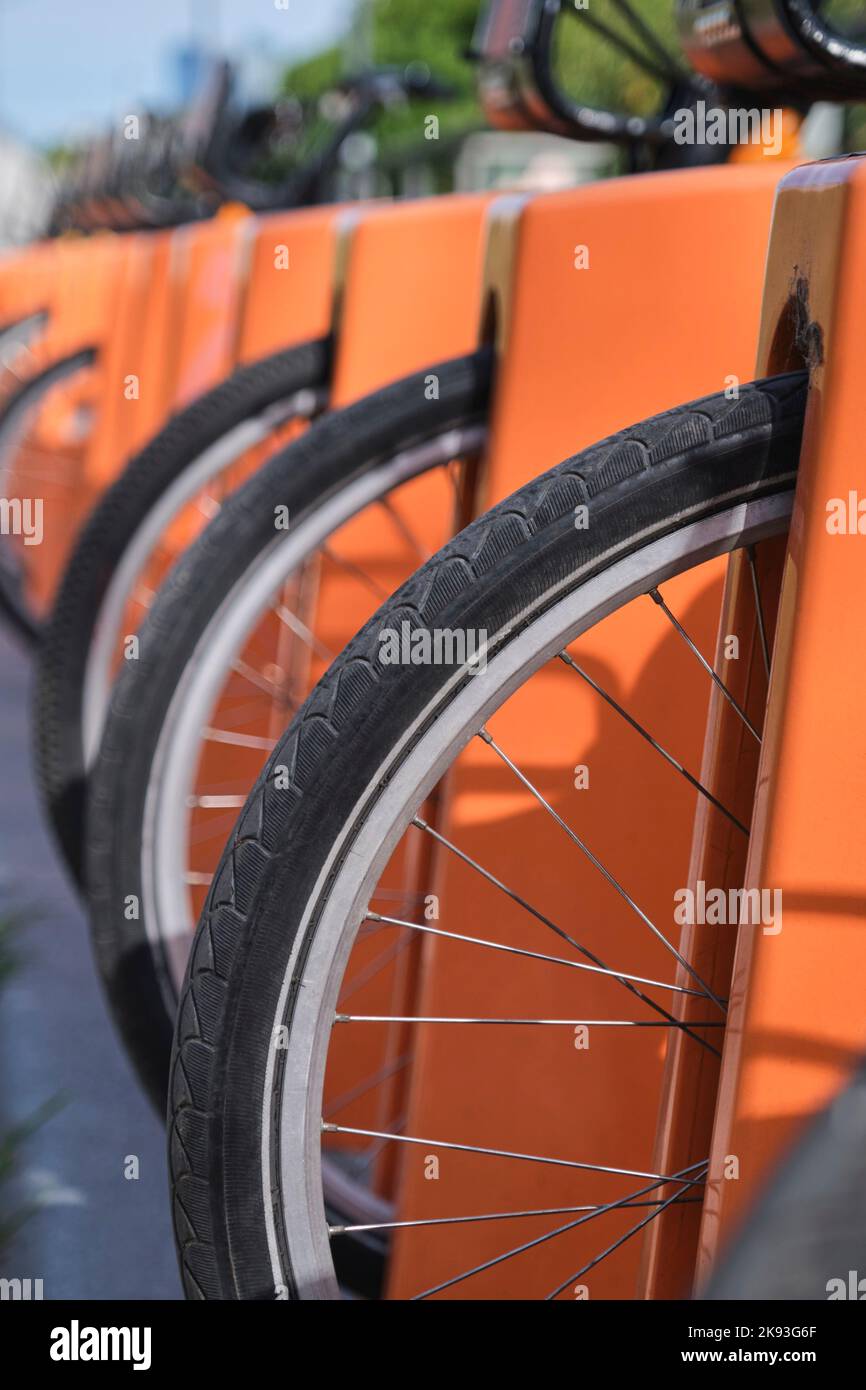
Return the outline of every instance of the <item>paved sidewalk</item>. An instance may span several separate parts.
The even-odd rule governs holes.
[[[31,771],[29,717],[29,663],[13,640],[0,631],[0,913],[13,902],[29,905],[19,949],[25,960],[0,997],[0,1131],[21,1120],[54,1095],[62,1098],[62,1107],[24,1146],[18,1201],[38,1201],[39,1208],[18,1233],[0,1268],[4,1277],[43,1278],[45,1299],[173,1299],[181,1297],[169,1222],[163,1128],[138,1089],[109,1021],[92,964],[84,917],[42,824]],[[130,1155],[138,1159],[139,1179],[124,1178]]]

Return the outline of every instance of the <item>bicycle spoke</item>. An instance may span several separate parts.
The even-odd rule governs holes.
[[[661,1181],[655,1181],[620,1199],[614,1200],[568,1223],[483,1262],[457,1275],[414,1296],[412,1301],[419,1301],[430,1297],[472,1277],[575,1229],[599,1216],[618,1209],[662,1185]],[[706,1168],[706,1162],[701,1162],[679,1171],[672,1180],[686,1186],[701,1185],[703,1178],[696,1182],[683,1176],[701,1167]],[[682,1200],[682,1191],[674,1194],[675,1200]]]
[[[482,729],[478,735],[512,771],[527,789],[549,814],[638,917],[701,987],[704,993],[725,1013],[725,1005],[706,983],[691,964],[644,912],[615,877],[601,862],[578,835],[573,831],[533,784],[501,749],[486,729]]]
[[[202,737],[205,741],[270,752],[276,745],[277,740],[255,735],[247,735],[214,728],[206,728],[202,733]]]
[[[561,652],[558,659],[572,669],[642,737],[702,795],[731,821],[743,834],[748,835],[750,830],[671,754],[630,714],[581,667],[573,659],[567,652]]]
[[[736,712],[746,727],[760,745],[761,736],[745,712],[711,665],[707,661],[666,604],[658,589],[654,589],[649,592],[649,596],[664,613],[687,646],[716,685],[724,697]]]
[[[757,571],[754,546],[750,545],[747,549],[747,554],[751,575],[755,607],[765,672],[768,680],[770,676],[771,658],[760,592],[759,581]]]
[[[368,1171],[387,1147],[388,1139],[383,1137],[378,1139],[365,1150],[360,1168],[363,1173]],[[405,1118],[400,1118],[393,1128],[395,1136],[399,1137],[405,1123]]]
[[[506,886],[491,873],[417,815],[412,822],[415,826],[424,830],[443,846],[496,887],[596,965],[607,971],[606,963],[593,952],[573,938],[544,914],[530,904],[520,895]],[[717,1051],[708,1041],[691,1031],[687,1024],[675,1019],[673,1014],[646,994],[620,972],[612,971],[613,977],[638,998],[663,1017],[672,1022],[677,1022],[682,1031],[705,1048],[718,1055]],[[699,990],[700,997],[707,997],[704,990]]]
[[[576,8],[571,12],[585,24],[604,37],[615,47],[640,68],[661,82],[669,82],[674,75],[679,80],[679,72],[672,74],[670,70],[659,66],[651,57],[642,53],[624,36],[593,15],[585,8]]]
[[[184,881],[187,886],[198,886],[209,887],[213,880],[213,873],[188,870],[184,873]]]
[[[274,610],[278,618],[302,641],[319,655],[329,662],[333,662],[336,658],[334,653],[328,649],[326,645],[320,642],[306,624],[284,604],[279,604]]]
[[[582,1204],[582,1205],[457,1216],[339,1226],[328,1226],[330,1236],[385,1230],[391,1230],[500,1221],[534,1217],[583,1213],[599,1213],[607,1209],[598,1204]],[[621,1209],[630,1209],[660,1205],[662,1199],[623,1201]],[[680,1198],[684,1204],[701,1202],[701,1198]]]
[[[551,1293],[546,1296],[546,1301],[551,1301],[607,1257],[644,1228],[677,1200],[677,1194],[673,1194],[626,1233],[599,1255],[585,1265],[561,1284]]]
[[[241,658],[237,658],[232,664],[231,669],[237,674],[275,700],[284,704],[295,713],[299,707],[298,703],[291,698],[285,688],[267,678],[259,671]]]
[[[636,13],[630,0],[611,0],[612,4],[616,7],[631,26],[642,38],[645,44],[656,53],[658,59],[665,65],[669,77],[675,81],[687,81],[692,86],[692,75],[683,66],[678,63],[675,56],[662,42],[647,23]]]
[[[481,938],[448,931],[441,929],[392,917],[388,917],[368,911],[365,919],[381,922],[386,925],[401,927],[465,943],[473,944],[522,957],[560,965],[581,971],[608,976],[616,980],[627,980],[675,992],[703,998],[703,992],[689,987],[655,980],[645,977],[619,972],[599,966],[594,966],[562,958],[511,946]]]
[[[224,809],[241,809],[246,803],[247,797],[242,794],[237,795],[190,795],[187,799],[187,806],[191,809],[203,809],[207,810]]]
[[[23,443],[19,447],[25,458],[43,461],[51,466],[46,472],[32,465],[17,462],[17,456],[9,471],[11,477],[18,479],[25,479],[29,482],[47,483],[52,486],[70,491],[79,487],[79,481],[73,477],[64,477],[58,469],[58,458],[48,451]]]
[[[559,1019],[504,1017],[408,1016],[398,1015],[349,1015],[337,1012],[334,1017],[335,1024],[366,1022],[373,1023],[485,1025],[508,1026],[533,1025],[537,1026],[667,1028],[679,1028],[679,1023],[675,1020],[669,1023],[659,1020],[644,1021],[593,1019]],[[725,1026],[722,1021],[692,1021],[691,1026],[695,1028],[721,1028]]]
[[[359,582],[373,593],[380,602],[387,600],[391,592],[379,583],[356,563],[336,554],[328,544],[323,544],[320,548],[321,552],[329,561]]]
[[[384,1081],[390,1080],[407,1066],[411,1059],[411,1054],[407,1053],[383,1067],[371,1077],[365,1078],[349,1090],[330,1101],[325,1108],[325,1117],[327,1118],[338,1113],[374,1089]]]
[[[196,504],[198,510],[208,521],[213,520],[216,515],[221,511],[223,503],[210,493],[206,493],[199,497]]]
[[[392,499],[387,497],[380,500],[380,506],[388,516],[400,536],[415,553],[420,563],[424,563],[431,558],[431,551],[423,545],[407,522],[405,518],[397,509]]]
[[[336,1125],[322,1121],[323,1132],[351,1134],[355,1136],[476,1154],[536,1163],[543,1165],[622,1176],[651,1179],[658,1185],[681,1181],[691,1186],[698,1185],[695,1180],[637,1170],[498,1149],[407,1135],[397,1133]]]

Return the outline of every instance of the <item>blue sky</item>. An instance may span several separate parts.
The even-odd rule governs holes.
[[[355,0],[287,0],[287,8],[276,8],[285,0],[0,0],[0,127],[39,144],[63,141],[149,102],[156,104],[170,100],[172,89],[171,49],[196,34],[231,55],[257,45],[271,58],[303,56],[342,33]]]

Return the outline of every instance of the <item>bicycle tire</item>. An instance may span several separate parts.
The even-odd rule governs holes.
[[[745,386],[735,402],[722,395],[706,398],[621,432],[545,473],[468,527],[392,597],[335,661],[278,743],[239,817],[212,884],[195,939],[179,1008],[170,1075],[169,1162],[173,1214],[181,1274],[187,1298],[270,1300],[337,1296],[309,1259],[314,1236],[302,1239],[285,1224],[283,1204],[304,1187],[302,1203],[318,1201],[299,1154],[306,1140],[318,1150],[322,1111],[318,1071],[303,1071],[308,1052],[291,1062],[296,1013],[309,1018],[321,956],[311,963],[324,912],[345,920],[339,949],[345,949],[364,912],[360,896],[448,762],[434,736],[440,712],[468,699],[475,732],[494,705],[496,675],[518,644],[562,609],[596,584],[617,583],[662,551],[671,575],[697,562],[684,548],[702,529],[718,532],[718,554],[737,545],[749,507],[788,517],[799,455],[807,382],[803,372]],[[405,620],[427,628],[484,630],[487,635],[487,694],[465,667],[380,665],[378,635]],[[404,768],[414,757],[426,768],[414,806],[393,810]],[[383,800],[388,829],[375,862],[363,858],[358,843]],[[365,875],[354,897],[329,905],[354,873]],[[590,527],[575,529],[574,506],[588,506]],[[273,1028],[288,1029],[288,1050],[275,1052]],[[302,1112],[281,1113],[284,1083]],[[290,770],[288,794],[273,779],[277,767]],[[424,763],[428,744],[442,755],[437,766]],[[280,1142],[290,1148],[277,1162]]]
[[[181,690],[186,673],[198,665],[197,653],[211,622],[222,623],[223,605],[239,581],[274,543],[274,506],[287,505],[295,528],[351,483],[380,472],[414,440],[451,434],[464,421],[486,419],[490,382],[490,354],[486,350],[433,369],[439,378],[439,399],[427,400],[428,373],[418,374],[316,424],[302,438],[274,457],[232,497],[171,573],[140,631],[140,660],[126,664],[115,685],[100,752],[88,782],[86,881],[94,952],[115,1022],[144,1089],[163,1114],[176,1001],[166,1000],[166,982],[150,940],[145,912],[131,921],[126,918],[123,904],[130,894],[143,899],[142,849],[147,801],[163,727],[176,692]]]
[[[173,486],[193,469],[205,453],[242,426],[301,393],[326,387],[330,376],[332,341],[326,338],[285,350],[237,370],[228,379],[181,410],[133,459],[90,514],[73,550],[39,644],[33,702],[34,751],[37,781],[49,823],[74,881],[82,887],[85,790],[88,759],[84,738],[85,689],[90,655],[107,594],[136,538]]]

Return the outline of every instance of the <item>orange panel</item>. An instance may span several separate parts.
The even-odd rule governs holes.
[[[97,418],[88,453],[86,473],[87,487],[94,498],[114,480],[123,464],[162,426],[171,400],[174,371],[172,352],[173,331],[180,304],[177,255],[173,254],[173,235],[166,232],[129,236],[130,252],[119,294],[114,327],[100,355],[102,385]]]
[[[243,213],[180,229],[176,234],[183,292],[183,306],[177,327],[176,376],[173,406],[179,410],[228,375],[235,364],[238,331],[246,277],[248,239],[254,231],[255,219]]]
[[[110,332],[115,321],[118,290],[127,257],[130,253],[130,239],[107,234],[85,239],[58,240],[56,250],[57,268],[52,280],[53,291],[49,323],[40,344],[47,360],[71,354],[80,348],[99,346]]]
[[[340,207],[329,207],[266,215],[259,219],[250,255],[249,282],[238,349],[238,361],[248,362],[280,350],[326,335],[332,328],[336,223],[341,215]]]
[[[50,604],[71,544],[94,503],[135,451],[161,427],[169,411],[182,407],[233,369],[246,266],[245,243],[254,222],[244,212],[160,234],[136,234],[60,243],[60,283],[47,332],[38,342],[38,357],[46,361],[81,344],[98,346],[97,365],[52,393],[16,460],[16,477],[40,477],[45,511],[45,542],[25,553],[29,598],[42,611]]]
[[[47,308],[50,301],[52,279],[56,263],[55,242],[40,242],[31,247],[7,251],[0,258],[0,328]]]
[[[474,346],[482,265],[484,211],[489,199],[444,198],[394,207],[295,214],[262,222],[257,238],[242,343],[251,356],[275,343],[329,331],[335,289],[341,308],[336,392],[344,401],[423,365],[470,350]],[[370,507],[329,541],[329,553],[301,580],[287,585],[286,606],[314,620],[319,649],[312,656],[272,614],[262,622],[247,643],[242,659],[269,681],[291,679],[299,694],[326,668],[328,651],[337,651],[375,606],[375,592],[388,593],[416,567],[418,556],[410,539],[386,513]],[[213,717],[214,726],[257,739],[275,736],[286,720],[286,704],[257,697],[244,676],[234,675],[226,684]],[[411,519],[412,536],[430,551],[448,536],[444,524],[454,509],[450,483],[439,473],[413,482],[402,493],[401,511]],[[223,796],[246,793],[263,759],[254,747],[204,746],[196,785]],[[189,822],[192,872],[205,878],[211,873],[235,813],[205,806],[194,811]],[[328,1095],[337,1097],[353,1085],[359,1064],[358,1047],[345,1054],[335,1050],[329,1070]],[[383,1040],[371,1034],[360,1042],[369,1071],[380,1069]],[[377,973],[377,989],[388,992],[409,962],[405,953],[388,969]],[[375,958],[379,945],[372,939],[358,953],[352,967],[360,972]],[[393,872],[393,892],[400,895],[413,867],[400,863]],[[386,1162],[374,1176],[378,1187],[387,1187],[390,1173]],[[360,569],[367,576],[369,588],[352,577]],[[192,900],[200,908],[203,890],[192,889]]]
[[[333,404],[338,407],[436,362],[472,351],[477,344],[477,326],[484,225],[483,214],[491,199],[475,195],[445,197],[362,211],[352,232],[348,267],[340,314],[340,340],[333,387]]]
[[[769,256],[759,368],[779,371],[809,356],[812,389],[780,603],[774,663],[745,886],[781,893],[781,931],[740,928],[702,1233],[701,1272],[706,1274],[721,1242],[735,1229],[774,1163],[803,1123],[840,1088],[866,1047],[866,932],[866,866],[863,853],[863,806],[866,799],[866,731],[861,713],[866,620],[861,602],[864,539],[858,528],[857,499],[864,495],[861,460],[866,413],[860,366],[866,277],[866,164],[857,158],[803,168],[787,177],[780,192]],[[845,521],[837,533],[830,521],[834,499]],[[732,1179],[728,1157],[737,1157],[740,1177]]]
[[[168,277],[166,273],[169,244],[167,236],[136,235],[104,245],[123,249],[110,269],[101,243],[94,243],[102,274],[92,277],[99,289],[92,297],[92,307],[103,297],[105,283],[113,287],[113,312],[101,325],[101,338],[91,340],[98,349],[96,364],[63,382],[49,393],[17,452],[11,476],[21,495],[39,494],[44,507],[44,540],[41,546],[23,550],[30,599],[41,611],[50,603],[72,541],[99,492],[111,481],[130,452],[165,417],[167,378],[155,365],[165,358],[165,300]],[[76,312],[75,288],[67,286],[58,296],[48,329],[38,348],[44,357],[59,355],[60,343],[71,341],[72,329],[65,317]],[[89,322],[95,332],[98,312],[94,306]],[[154,328],[159,332],[159,348],[153,341]],[[78,252],[88,243],[74,243]]]
[[[497,264],[498,332],[502,349],[484,500],[491,503],[579,448],[635,420],[751,375],[760,309],[761,279],[775,186],[783,171],[777,167],[668,174],[612,182],[530,201],[518,218],[509,285]],[[664,1056],[663,1038],[599,1029],[586,1062],[560,1030],[484,1030],[418,1029],[407,1132],[651,1170]],[[492,732],[541,790],[663,926],[672,925],[675,887],[686,884],[695,796],[564,668],[538,676],[491,724]],[[673,964],[563,836],[551,841],[544,811],[519,791],[480,743],[459,766],[451,787],[448,832],[467,851],[609,960],[665,980],[674,978]],[[647,600],[610,619],[580,643],[581,664],[691,768],[699,767],[709,692],[706,678]],[[550,1017],[621,1016],[623,1003],[608,982],[574,989],[540,965],[524,971],[525,998],[514,997],[508,963],[479,972],[477,954],[437,942],[427,952],[418,1014],[533,1015]],[[542,1169],[533,1195],[513,1164],[442,1153],[438,1183],[426,1182],[423,1148],[403,1154],[400,1206],[403,1217],[604,1200],[619,1193],[616,1179],[589,1182]],[[493,1224],[444,1229],[436,1238],[400,1235],[391,1272],[391,1294],[400,1298],[415,1293],[422,1260],[425,1285],[551,1228],[523,1221],[505,1235]],[[447,856],[439,864],[440,913],[446,929],[548,950],[515,909]],[[500,1265],[455,1295],[510,1297],[543,1294],[602,1248],[614,1225],[602,1224],[542,1246],[534,1255]],[[705,653],[715,646],[723,569],[720,562],[679,579],[671,589],[686,627]],[[591,1297],[629,1297],[636,1292],[640,1245],[634,1240],[588,1277]],[[572,768],[590,766],[590,791],[574,791]],[[655,824],[663,822],[667,839],[660,845]]]

